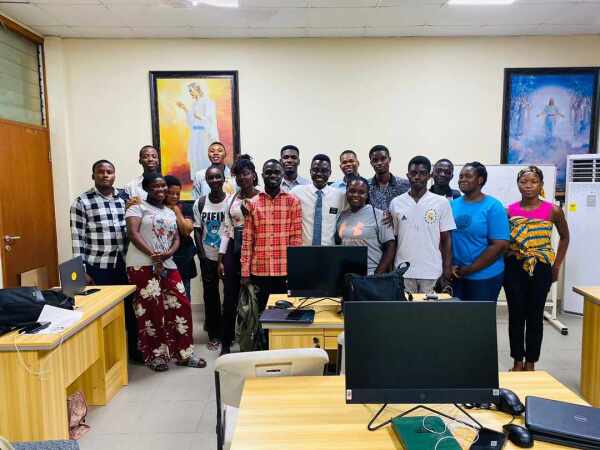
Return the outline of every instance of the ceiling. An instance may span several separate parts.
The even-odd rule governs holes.
[[[33,0],[25,2],[0,0],[0,12],[44,35],[71,38],[207,38],[250,37],[270,38],[289,37],[381,37],[404,36],[489,36],[524,35],[600,34],[600,0],[573,1],[557,0],[518,0],[509,6],[465,6],[447,5],[445,0],[239,0],[240,8],[223,8],[205,5],[193,6],[184,0]]]

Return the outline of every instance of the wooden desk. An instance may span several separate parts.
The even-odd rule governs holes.
[[[345,381],[343,376],[318,377],[255,378],[246,380],[242,397],[231,450],[304,450],[363,449],[367,450],[403,449],[401,444],[389,426],[374,432],[367,431],[367,424],[378,409],[379,405],[346,405],[345,400]],[[524,401],[528,394],[575,403],[586,404],[582,399],[545,372],[500,373],[500,385],[512,390]],[[472,415],[485,426],[499,431],[512,419],[509,415],[487,410],[472,410]],[[382,421],[409,409],[412,405],[390,405],[381,416]],[[559,449],[564,447],[536,441],[534,449]],[[437,409],[457,416],[461,413],[450,405],[439,405]],[[508,441],[504,449],[518,449]],[[519,418],[514,422],[522,424],[523,419]]]
[[[340,312],[340,303],[327,299],[309,307],[315,310],[315,316],[313,324],[283,324],[268,323],[261,326],[269,332],[269,349],[279,349],[300,348],[319,347],[329,351],[338,351],[337,337],[344,329],[343,316]],[[296,297],[289,297],[285,294],[271,294],[268,300],[267,307],[272,306],[279,300],[288,300],[296,306],[300,304],[302,298]],[[426,295],[423,294],[414,294],[414,301],[422,301]],[[446,294],[440,294],[440,299],[446,299],[451,298]],[[309,304],[319,299],[316,297],[305,302]]]
[[[135,290],[135,286],[102,286],[99,292],[86,296],[76,296],[76,305],[84,314],[78,323],[59,334],[37,335],[19,335],[15,332],[0,337],[0,434],[13,441],[31,441],[69,438],[67,410],[67,395],[79,390],[83,391],[88,403],[92,405],[105,405],[128,381],[126,344],[123,299]]]
[[[595,407],[600,407],[600,287],[573,287],[573,291],[580,294],[584,297],[583,327],[582,334],[581,373],[580,387],[583,397]]]

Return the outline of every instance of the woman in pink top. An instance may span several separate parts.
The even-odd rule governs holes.
[[[509,335],[511,355],[514,360],[513,371],[534,370],[534,365],[539,359],[543,334],[543,317],[544,307],[551,284],[556,281],[569,244],[569,230],[562,208],[540,199],[543,189],[543,173],[537,166],[530,166],[518,172],[517,181],[522,197],[521,201],[509,205],[508,212],[511,230],[510,245],[505,264],[504,287],[507,297],[509,317]],[[557,252],[552,248],[551,241],[553,227],[557,228],[560,238]]]

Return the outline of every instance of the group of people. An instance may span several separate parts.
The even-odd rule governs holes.
[[[486,166],[476,161],[464,165],[457,180],[460,192],[449,187],[455,171],[451,160],[442,159],[433,164],[425,156],[416,156],[408,163],[406,179],[390,173],[391,152],[383,145],[375,145],[368,154],[374,177],[360,177],[360,164],[356,152],[347,149],[338,156],[343,178],[331,183],[332,163],[326,154],[313,155],[310,165],[310,181],[299,176],[300,150],[294,145],[283,146],[278,159],[269,159],[263,164],[260,177],[249,155],[238,156],[231,168],[225,166],[226,148],[217,141],[207,148],[211,166],[194,175],[193,206],[180,202],[181,184],[177,178],[160,174],[158,151],[149,145],[140,150],[139,161],[145,171],[122,190],[114,188],[115,168],[108,160],[97,161],[92,167],[94,187],[77,198],[70,211],[74,253],[83,257],[90,282],[98,284],[135,284],[137,289],[126,310],[130,353],[156,371],[167,370],[171,358],[181,365],[201,368],[207,363],[193,353],[189,280],[198,274],[194,257],[199,256],[209,350],[228,353],[234,340],[236,313],[240,287],[251,283],[258,288],[257,298],[260,310],[265,308],[270,294],[287,293],[287,246],[367,246],[369,274],[391,272],[405,263],[411,264],[404,276],[405,288],[414,293],[447,292],[463,300],[496,301],[503,285],[509,306],[509,333],[513,370],[533,370],[541,349],[544,307],[550,286],[556,280],[568,246],[569,231],[562,209],[543,199],[543,172],[534,165],[520,171],[516,181],[523,198],[506,209],[498,200],[482,192],[487,181]],[[557,251],[552,250],[551,234],[555,226],[560,237]],[[223,300],[218,285],[223,282]]]

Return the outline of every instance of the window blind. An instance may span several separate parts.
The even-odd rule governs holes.
[[[40,83],[40,46],[32,42],[0,24],[0,118],[37,125],[44,125],[43,102],[42,89]]]

